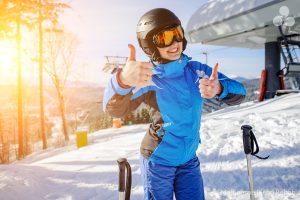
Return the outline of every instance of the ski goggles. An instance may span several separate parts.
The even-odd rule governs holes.
[[[181,25],[180,25],[167,29],[165,29],[159,32],[153,36],[153,41],[156,46],[160,48],[164,48],[170,46],[171,46],[175,39],[178,42],[182,42],[184,37],[183,29],[182,29]]]

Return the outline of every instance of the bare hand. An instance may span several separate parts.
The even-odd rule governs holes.
[[[221,94],[222,90],[222,87],[219,81],[218,80],[218,62],[212,69],[212,73],[209,79],[201,79],[200,82],[199,86],[200,92],[202,97],[205,98],[209,99],[214,97],[217,95]]]
[[[136,61],[136,53],[135,48],[132,44],[128,44],[130,51],[128,60],[122,71],[120,75],[121,82],[132,87],[142,87],[148,85],[150,80],[151,80],[153,64],[152,63],[144,62],[140,62]]]

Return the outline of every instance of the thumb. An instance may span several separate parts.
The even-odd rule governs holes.
[[[214,80],[218,78],[218,63],[217,63],[213,66],[211,75],[209,79],[210,80]]]
[[[132,44],[128,44],[128,48],[130,49],[128,60],[129,61],[136,61],[136,52],[135,48]]]

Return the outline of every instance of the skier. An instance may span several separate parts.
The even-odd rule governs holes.
[[[105,91],[103,105],[104,111],[115,117],[123,117],[133,111],[143,102],[148,106],[151,119],[151,123],[141,143],[140,151],[141,155],[140,160],[144,191],[144,199],[167,200],[172,200],[174,193],[177,200],[204,200],[204,191],[202,178],[200,170],[200,163],[196,154],[197,149],[200,142],[200,126],[203,98],[214,98],[229,105],[235,105],[240,103],[244,100],[246,92],[242,84],[230,79],[221,73],[217,72],[217,65],[212,68],[197,61],[191,61],[190,57],[182,53],[186,49],[187,42],[184,36],[184,31],[178,18],[174,13],[167,9],[157,8],[147,12],[142,16],[137,25],[137,37],[140,47],[150,58],[151,62],[140,62],[135,60],[135,49],[133,45],[129,45],[130,51],[129,59],[123,69],[119,69],[112,77]]]

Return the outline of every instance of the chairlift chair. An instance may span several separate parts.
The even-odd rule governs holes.
[[[300,34],[296,33],[290,34],[288,35],[283,33],[283,31],[282,26],[279,26],[279,31],[282,37],[278,37],[278,42],[281,53],[285,66],[280,71],[278,75],[283,83],[283,79],[284,77],[291,78],[300,78],[300,61],[298,57],[299,55],[300,57]],[[282,89],[276,91],[276,94],[279,95],[293,93],[299,93],[299,89],[297,90],[287,90],[283,88],[280,88]]]
[[[300,54],[300,34],[294,34],[286,35],[283,33],[282,26],[279,26],[279,30],[282,36],[278,38],[278,41],[280,49],[285,65],[285,67],[280,71],[282,71],[284,76],[293,77],[300,77],[300,61],[298,57]]]

